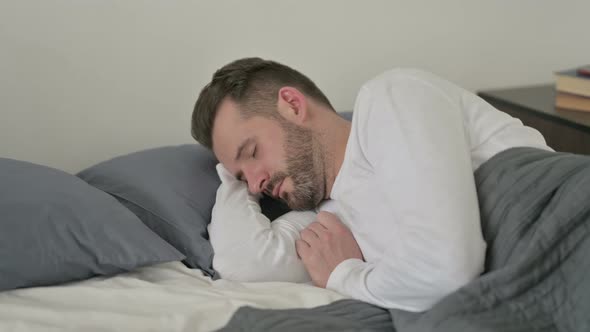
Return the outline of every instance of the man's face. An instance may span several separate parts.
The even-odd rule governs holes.
[[[255,116],[245,119],[240,116],[238,106],[231,100],[225,99],[221,104],[217,113],[213,129],[213,151],[220,162],[235,176],[239,179],[247,182],[249,190],[253,194],[264,193],[275,198],[284,200],[293,210],[303,210],[315,208],[323,198],[325,192],[324,161],[318,143],[314,143],[313,135],[311,131],[293,124],[282,118],[278,120],[259,116]]]

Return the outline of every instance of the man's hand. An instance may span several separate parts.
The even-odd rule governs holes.
[[[353,258],[363,259],[361,251],[351,232],[335,215],[328,212],[320,211],[317,216],[317,221],[312,223],[300,233],[302,239],[296,240],[296,249],[313,281],[315,285],[324,288],[326,287],[329,277],[332,272],[342,261]]]

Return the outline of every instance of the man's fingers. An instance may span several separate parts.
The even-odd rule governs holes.
[[[312,244],[319,239],[319,235],[311,229],[310,228],[306,228],[300,232],[300,236],[302,240],[306,241],[309,245],[313,245]]]
[[[314,222],[309,225],[308,226],[307,228],[315,233],[321,242],[324,242],[328,240],[331,235],[328,229],[320,223],[318,222]]]
[[[303,259],[303,257],[307,257],[309,252],[310,249],[311,251],[311,248],[308,243],[302,240],[298,239],[295,243],[296,249],[297,254],[300,259]]]
[[[310,223],[307,228],[312,229],[315,233],[319,235],[319,234],[328,230],[326,227],[319,222],[317,221]]]
[[[340,220],[337,216],[331,213],[324,211],[320,211],[317,216],[317,222],[329,230],[338,231],[336,230],[342,231],[343,229],[348,230],[348,229]]]

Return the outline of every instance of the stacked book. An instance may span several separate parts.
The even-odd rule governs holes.
[[[555,101],[556,107],[566,109],[590,112],[590,66],[583,66],[585,67],[576,68],[556,73],[556,99]]]

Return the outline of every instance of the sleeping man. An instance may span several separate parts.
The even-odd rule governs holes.
[[[199,95],[192,117],[192,134],[197,141],[213,150],[220,163],[216,168],[222,180],[209,231],[215,253],[214,267],[223,278],[246,281],[312,281],[315,286],[332,289],[353,298],[383,307],[415,311],[427,310],[445,296],[470,282],[483,271],[486,246],[481,233],[479,212],[473,171],[495,154],[513,147],[526,146],[550,150],[540,133],[492,107],[475,95],[431,74],[411,69],[397,69],[385,72],[364,84],[357,95],[351,123],[340,117],[325,96],[309,78],[285,65],[257,58],[248,58],[235,61],[218,70]],[[285,201],[293,211],[272,222],[261,214],[257,199],[264,194]]]

